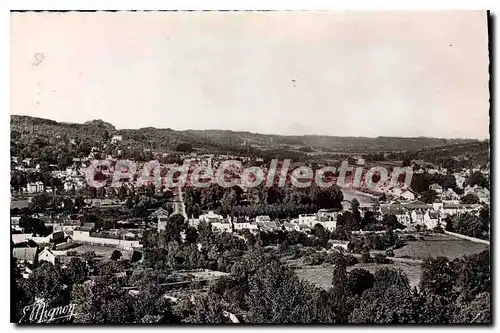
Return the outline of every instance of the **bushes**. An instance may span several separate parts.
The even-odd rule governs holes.
[[[365,251],[367,252],[363,252],[362,255],[361,259],[361,263],[371,263],[373,262],[373,258],[370,255],[369,251]]]
[[[361,236],[356,236],[351,239],[350,246],[353,251],[358,253],[363,251],[370,250],[384,250],[390,248],[399,248],[405,245],[405,243],[397,234],[390,230],[384,233],[367,233]]]
[[[338,251],[334,251],[330,253],[322,252],[318,252],[310,253],[304,257],[303,262],[307,265],[319,265],[325,263],[334,265],[340,261],[342,261],[345,266],[352,266],[358,264],[358,259],[352,255],[348,254],[344,254]]]
[[[376,264],[389,264],[393,262],[392,260],[387,258],[385,255],[379,254],[375,254],[375,255],[373,259]]]
[[[303,260],[305,265],[319,265],[325,262],[326,258],[326,257],[325,253],[319,252],[317,253],[311,254],[307,256],[305,256]]]
[[[351,266],[355,265],[359,262],[357,258],[354,256],[349,254],[345,254],[335,251],[327,255],[326,261],[331,264],[334,264],[340,260],[344,262],[345,266]]]

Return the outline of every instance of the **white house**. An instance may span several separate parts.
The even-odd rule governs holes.
[[[443,188],[438,184],[436,183],[434,184],[433,184],[429,186],[429,190],[432,190],[436,192],[437,194],[441,194],[443,192]]]
[[[331,220],[336,221],[338,213],[340,212],[334,210],[328,209],[320,209],[317,213],[318,220]]]
[[[463,175],[459,174],[454,174],[457,186],[459,188],[463,189],[464,185],[465,185],[466,179]]]
[[[414,192],[413,192],[409,190],[407,190],[403,191],[400,195],[400,197],[401,197],[407,200],[413,200],[415,199],[415,195]]]
[[[35,247],[31,248],[13,248],[13,257],[16,258],[19,263],[28,264],[34,264],[37,260],[37,249],[38,248]]]
[[[285,222],[283,225],[284,229],[288,231],[292,231],[294,230],[299,231],[301,230],[298,224],[296,223]]]
[[[432,229],[436,227],[440,222],[439,215],[437,212],[426,211],[423,218],[423,222],[427,229]]]
[[[47,248],[43,248],[45,249],[41,252],[40,253],[38,259],[40,261],[46,261],[52,263],[54,266],[55,264],[55,259],[56,257],[52,251]]]
[[[11,228],[15,229],[16,230],[23,231],[23,227],[22,229],[19,224],[21,216],[11,216]]]
[[[26,192],[29,193],[39,193],[44,191],[44,185],[42,182],[38,181],[33,183],[28,183],[26,186]]]
[[[238,223],[233,223],[234,229],[235,230],[249,230],[253,232],[256,232],[258,229],[258,227],[256,223],[248,222],[236,222]]]
[[[211,226],[213,231],[222,232],[232,232],[232,224],[228,222],[211,222]]]
[[[441,199],[454,200],[461,198],[460,197],[453,189],[449,188],[448,189],[439,195],[439,196]]]
[[[411,216],[409,212],[405,210],[401,210],[394,213],[399,223],[400,223],[406,226],[410,226],[412,224],[412,220]]]
[[[271,222],[271,220],[269,216],[265,215],[260,215],[262,216],[257,216],[256,218],[256,222]]]
[[[480,187],[476,185],[473,187],[468,186],[464,191],[465,195],[468,194],[472,194],[477,195],[481,203],[489,203],[490,201],[490,192],[488,189]]]
[[[161,230],[165,230],[169,215],[167,211],[162,208],[160,208],[148,216],[152,220],[157,220],[157,227],[159,233]]]
[[[345,251],[349,250],[348,249],[348,246],[349,242],[347,241],[338,240],[334,240],[330,239],[328,242],[328,244],[331,244],[331,248],[334,249],[341,249]]]
[[[111,140],[111,143],[115,143],[121,141],[122,141],[122,135],[114,135]]]
[[[424,225],[424,213],[420,210],[413,210],[411,214],[412,222],[414,224]]]
[[[318,224],[322,225],[325,230],[327,230],[332,231],[336,229],[336,220],[332,220],[334,221],[315,221],[314,225]]]
[[[223,216],[218,214],[216,214],[212,211],[210,211],[206,214],[200,215],[199,218],[200,222],[211,223],[222,223],[223,221]]]
[[[315,214],[299,214],[299,216],[298,223],[310,226],[314,225],[317,221],[317,215]]]

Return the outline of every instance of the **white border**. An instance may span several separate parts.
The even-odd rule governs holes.
[[[0,80],[2,95],[1,101],[4,109],[0,123],[0,141],[3,147],[0,175],[5,175],[2,179],[1,189],[2,203],[6,206],[2,211],[4,228],[6,232],[9,219],[10,198],[8,173],[10,164],[9,157],[10,109],[8,104],[9,98],[9,14],[8,10],[12,9],[19,10],[104,10],[108,9],[121,10],[133,9],[138,10],[222,10],[330,10],[428,10],[456,9],[479,10],[490,9],[493,14],[500,13],[500,2],[491,0],[455,1],[422,0],[418,1],[382,0],[377,1],[363,0],[337,1],[331,4],[331,1],[309,0],[300,1],[296,0],[283,1],[269,0],[240,1],[234,0],[207,1],[181,0],[176,1],[130,0],[92,0],[52,1],[33,0],[29,1],[1,1],[0,6],[0,34],[2,49],[0,53],[1,61],[1,75],[4,80]],[[2,308],[2,331],[11,331],[17,328],[10,323],[10,301],[10,273],[2,274],[2,282],[4,301],[0,303]],[[262,331],[279,330],[309,330],[309,326],[295,327],[281,327],[254,327]],[[10,265],[6,248],[1,253],[4,270]],[[453,327],[454,332],[467,331],[471,329],[466,327]],[[109,327],[94,327],[93,330],[102,332],[109,331]],[[10,242],[5,231],[3,245],[8,248]],[[400,328],[383,326],[377,329],[392,331]],[[211,327],[212,330],[218,330],[235,329],[230,327]],[[499,188],[498,177],[495,177],[494,188]],[[135,331],[142,330],[143,326],[127,329]],[[315,329],[330,330],[334,327],[317,327]],[[498,307],[495,301],[494,310],[494,317],[496,317]],[[500,199],[495,192],[495,208]],[[70,331],[71,327],[60,327],[61,331]],[[350,330],[373,329],[373,327],[356,328]],[[411,331],[417,331],[421,327],[407,328]],[[188,328],[184,327],[183,330],[194,330],[202,327]],[[429,327],[428,329],[436,331],[441,327]],[[499,228],[494,226],[494,232],[496,237]],[[495,164],[495,169],[491,172],[495,174],[499,165]],[[495,34],[495,43],[498,47],[498,38]],[[494,154],[500,154],[498,145]],[[493,265],[494,274],[496,278],[496,265]],[[177,330],[177,327],[170,327],[169,330]],[[37,327],[25,331],[36,331]],[[249,329],[249,327],[238,327],[238,329]],[[161,326],[157,329],[166,329]],[[494,299],[499,300],[497,295]]]

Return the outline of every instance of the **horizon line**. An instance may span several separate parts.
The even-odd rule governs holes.
[[[160,127],[150,126],[131,128],[133,127],[125,128],[118,128],[111,122],[100,118],[98,119],[91,119],[82,123],[78,122],[63,121],[50,118],[39,117],[21,114],[10,113],[10,116],[17,116],[41,119],[53,121],[62,124],[72,124],[83,125],[88,122],[97,121],[102,121],[114,126],[116,131],[129,130],[137,130],[149,128],[152,128],[160,130],[171,130],[179,132],[192,131],[226,131],[236,133],[244,133],[260,135],[272,136],[295,137],[305,137],[310,136],[338,138],[365,138],[369,139],[386,138],[422,139],[425,138],[429,139],[452,140],[473,140],[481,142],[484,141],[490,141],[490,134],[487,138],[457,137],[449,137],[417,136],[390,136],[386,135],[370,136],[338,136],[327,134],[284,134],[273,132],[275,133],[254,132],[247,130],[236,130],[217,128],[206,128],[202,129],[200,128],[176,129],[168,127]]]

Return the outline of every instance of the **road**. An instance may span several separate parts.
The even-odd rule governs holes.
[[[185,205],[183,201],[182,191],[180,185],[176,190],[173,200],[173,214],[179,214],[183,215],[184,219],[187,220],[187,216],[185,208]]]

